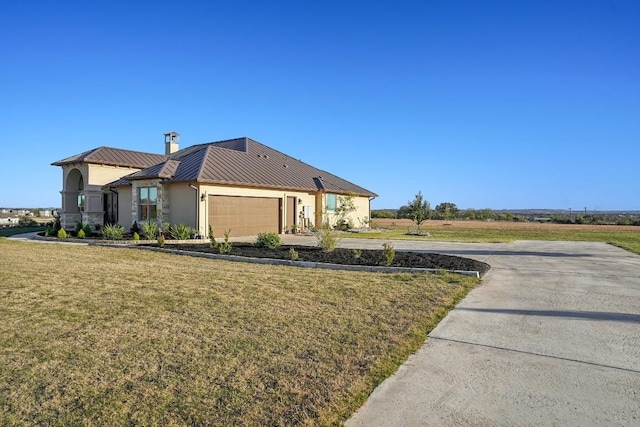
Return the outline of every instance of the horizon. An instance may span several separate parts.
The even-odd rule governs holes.
[[[521,208],[517,209],[501,208],[486,208],[457,208],[461,211],[475,210],[480,211],[487,209],[496,212],[504,211],[509,212],[542,211],[557,211],[576,214],[580,214],[584,212],[584,208],[571,209],[567,208]],[[0,205],[0,210],[10,209],[11,210],[61,210],[61,207],[48,206],[44,207],[26,207],[22,206],[18,207],[12,206],[4,206]],[[640,213],[640,210],[627,209],[617,210],[591,210],[587,209],[587,214],[592,213]],[[400,206],[396,208],[371,208],[371,211],[388,211],[399,210]],[[430,208],[433,210],[435,205]]]
[[[35,0],[28,2],[4,2],[0,7],[5,19],[0,35],[4,41],[0,115],[4,123],[0,200],[9,205],[61,205],[62,172],[50,163],[100,146],[163,153],[163,134],[171,129],[180,133],[184,146],[245,136],[379,194],[372,202],[373,209],[407,204],[419,190],[433,206],[448,201],[464,209],[475,206],[549,206],[549,210],[588,206],[588,211],[640,211],[640,187],[633,175],[640,157],[640,56],[640,2],[628,0],[515,2],[506,0],[439,2],[369,2],[364,5],[332,1],[313,3],[283,1],[275,4],[250,1],[239,4],[191,0],[177,4],[146,1],[105,3]]]

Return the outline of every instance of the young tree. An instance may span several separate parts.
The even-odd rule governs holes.
[[[416,195],[413,201],[409,201],[407,206],[408,210],[409,217],[417,224],[418,232],[420,234],[420,227],[423,222],[431,217],[431,212],[430,203],[426,200],[424,200],[420,190]]]

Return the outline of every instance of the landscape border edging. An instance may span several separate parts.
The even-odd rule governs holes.
[[[307,261],[297,261],[273,258],[261,258],[197,252],[174,249],[144,246],[127,246],[130,248],[148,250],[179,255],[221,260],[259,264],[272,265],[280,265],[307,268],[312,268],[333,270],[354,271],[389,273],[437,273],[442,271],[474,277],[480,279],[480,272],[474,271],[438,269],[407,267],[369,266],[323,263]],[[101,243],[95,245],[109,246],[128,247],[125,245],[117,245]]]

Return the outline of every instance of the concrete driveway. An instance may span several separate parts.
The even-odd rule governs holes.
[[[423,347],[374,391],[367,402],[345,425],[350,426],[533,425],[640,425],[640,257],[603,243],[522,241],[506,244],[469,244],[395,241],[396,249],[423,250],[476,258],[492,265],[481,286],[472,291],[432,332]],[[379,247],[382,243],[343,238],[341,245],[347,247]]]

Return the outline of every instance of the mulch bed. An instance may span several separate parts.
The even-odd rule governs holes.
[[[349,265],[376,266],[384,266],[383,250],[361,250],[358,258],[353,249],[338,248],[330,252],[325,252],[317,247],[284,245],[276,249],[260,248],[252,244],[240,243],[234,243],[230,255],[260,258],[291,259],[290,248],[298,252],[298,260],[303,261]],[[391,267],[403,267],[471,271],[478,271],[481,277],[490,269],[490,265],[476,260],[455,256],[431,253],[396,251]],[[188,251],[214,253],[219,253],[218,248],[210,248],[204,244],[191,245],[187,244],[172,244],[170,248]]]

